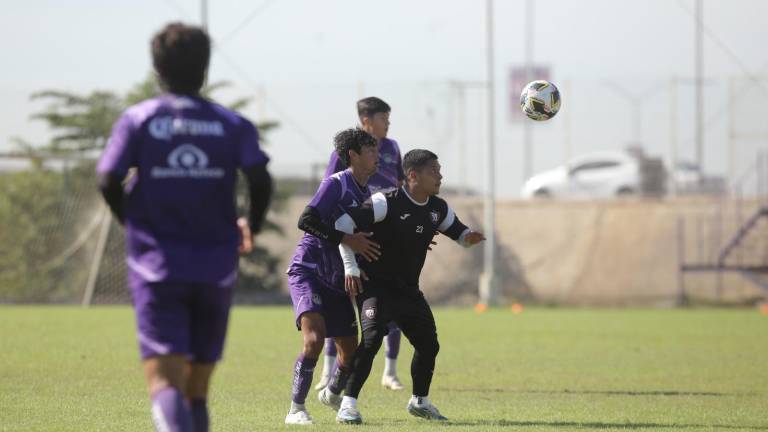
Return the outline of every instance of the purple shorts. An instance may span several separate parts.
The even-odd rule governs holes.
[[[348,296],[342,292],[333,290],[320,281],[310,269],[306,271],[291,269],[288,273],[288,282],[294,310],[296,327],[300,330],[300,319],[303,314],[309,312],[318,312],[324,317],[327,337],[357,336],[357,322],[354,308]]]
[[[147,282],[129,269],[129,280],[136,317],[138,342],[142,359],[169,354],[184,354],[194,363],[212,363],[221,359],[227,330],[229,312],[232,300],[233,286],[223,287],[211,284],[178,283],[174,282]]]

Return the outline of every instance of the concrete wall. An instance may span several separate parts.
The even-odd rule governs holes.
[[[733,234],[740,221],[716,199],[631,200],[583,202],[510,201],[498,202],[496,212],[498,249],[496,267],[504,302],[518,301],[578,305],[674,305],[679,294],[678,219],[685,218],[685,253],[689,260],[710,260]],[[478,281],[482,265],[482,247],[463,249],[445,236],[437,236],[438,245],[429,253],[422,277],[422,289],[433,303],[474,304],[477,300]],[[717,297],[717,277],[713,274],[688,274],[685,279],[686,293],[696,301],[748,302],[765,294],[737,274],[725,275],[721,280],[721,296]],[[301,235],[295,224],[309,197],[296,196],[291,199],[284,213],[269,216],[284,226],[286,237],[266,235],[259,240],[282,257],[285,267]],[[463,222],[471,227],[481,227],[483,207],[481,198],[445,197]],[[753,203],[742,207],[743,218],[757,207]]]

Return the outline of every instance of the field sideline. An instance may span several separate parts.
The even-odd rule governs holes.
[[[519,316],[501,308],[479,315],[465,309],[435,309],[441,345],[431,398],[451,421],[444,429],[453,431],[524,430],[741,430],[768,431],[768,318],[752,309],[641,310],[627,309],[527,309]],[[97,307],[87,310],[75,307],[1,306],[0,311],[0,431],[151,431],[148,406],[135,343],[132,313],[129,307]],[[212,431],[297,430],[282,424],[289,402],[293,362],[302,342],[292,326],[292,313],[288,307],[263,308],[237,307],[233,312],[224,363],[215,376],[211,403]],[[378,385],[384,358],[379,358],[359,402],[365,424],[361,427],[335,425],[333,412],[317,403],[313,390],[307,406],[322,430],[432,430],[434,425],[408,415],[404,409],[410,392],[385,391]],[[405,340],[398,371],[408,389],[411,349]]]

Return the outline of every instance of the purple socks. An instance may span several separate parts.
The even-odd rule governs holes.
[[[385,356],[390,359],[397,359],[399,353],[401,337],[401,331],[398,327],[394,326],[390,326],[388,335],[386,336],[387,340]]]
[[[348,366],[344,366],[340,364],[337,359],[328,385],[331,392],[335,394],[340,394],[345,387],[352,369]]]
[[[310,388],[314,370],[318,359],[306,358],[302,352],[297,358],[294,369],[294,376],[292,390],[292,401],[297,404],[304,404],[305,400]]]
[[[182,432],[192,432],[193,428],[192,417],[183,395],[178,389],[171,387],[167,387],[155,393],[152,397],[152,417],[157,431]]]

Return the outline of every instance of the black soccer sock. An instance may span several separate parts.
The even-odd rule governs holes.
[[[382,343],[385,331],[383,326],[369,328],[363,328],[362,340],[355,353],[352,362],[351,372],[349,374],[345,390],[345,396],[357,398],[363,385],[369,376],[372,366],[374,358]]]
[[[335,394],[340,394],[342,390],[344,390],[346,386],[352,369],[350,365],[340,365],[337,359],[335,369],[328,385],[331,392]]]
[[[415,350],[411,365],[411,373],[413,384],[413,395],[422,397],[428,395],[434,371],[436,357],[439,350],[439,345],[436,335],[423,337],[413,340]]]

